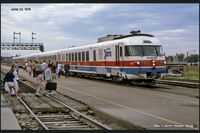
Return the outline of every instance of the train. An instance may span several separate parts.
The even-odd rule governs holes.
[[[84,45],[67,48],[63,49],[44,52],[18,57],[13,58],[14,61],[19,61],[17,62],[23,64],[31,60],[36,60],[40,62],[44,61],[58,62],[64,64],[69,62],[70,68],[70,73],[76,75],[83,76],[98,77],[109,78],[115,81],[131,81],[137,83],[155,83],[155,79],[161,78],[167,74],[166,61],[161,42],[157,38],[150,34],[133,33],[135,34],[120,36],[110,40]]]

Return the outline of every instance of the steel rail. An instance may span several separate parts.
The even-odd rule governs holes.
[[[112,129],[92,119],[76,110],[67,105],[55,98],[47,94],[44,95],[52,99],[62,105],[74,112],[86,119],[88,120],[99,127],[100,127],[107,130],[112,130]],[[28,110],[33,116],[42,126],[44,129],[49,130],[48,127],[45,126],[42,122],[34,113],[22,99],[20,99],[20,100]],[[34,87],[28,84],[23,82],[24,81],[20,81],[22,82],[28,86],[34,89],[35,89]]]
[[[28,106],[20,97],[20,100],[23,104],[28,110],[37,121],[45,130],[49,130],[49,128],[45,125],[44,124],[35,114]]]
[[[199,88],[199,83],[188,82],[184,81],[178,81],[164,80],[157,80],[155,81],[159,84],[165,84],[179,86],[187,87],[192,88]]]
[[[58,100],[58,99],[47,94],[45,94],[46,96],[52,99],[66,107],[72,111],[76,113],[86,119],[90,121],[91,122],[92,122],[96,125],[104,129],[108,130],[112,130],[112,129],[94,120],[85,115],[74,109],[62,102]]]

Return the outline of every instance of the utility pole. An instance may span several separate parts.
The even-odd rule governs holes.
[[[13,43],[15,43],[15,39],[19,39],[16,37],[15,38],[15,34],[18,34],[15,32],[13,32]]]
[[[19,43],[21,43],[21,32],[19,32]]]
[[[19,35],[19,43],[21,43],[21,33],[19,32],[15,32],[13,33],[14,37],[13,36],[14,41],[13,41],[15,44],[15,39],[18,39],[18,38],[15,37],[15,34],[18,34]]]
[[[36,33],[32,32],[32,45],[33,43],[33,39],[37,39],[33,37],[33,35],[36,35]]]

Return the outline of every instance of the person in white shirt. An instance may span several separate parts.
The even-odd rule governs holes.
[[[47,64],[44,60],[42,63],[42,70],[44,71],[47,66]]]
[[[57,64],[56,73],[58,77],[59,79],[60,77],[62,66],[62,64],[58,63]]]
[[[16,70],[15,69],[13,73],[15,77],[14,80],[14,86],[17,93],[19,91],[19,87],[18,82],[19,78]],[[14,91],[12,91],[11,95],[16,95]]]
[[[25,64],[25,71],[28,72],[28,67],[29,63],[27,61]]]
[[[49,67],[46,67],[44,73],[46,82],[48,82],[52,80],[52,76],[51,71]]]

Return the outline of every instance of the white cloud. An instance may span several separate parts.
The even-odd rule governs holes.
[[[198,44],[199,40],[199,25],[195,25],[198,21],[189,20],[180,26],[180,22],[183,18],[187,18],[188,13],[194,12],[193,9],[187,8],[187,11],[181,8],[180,7],[179,14],[175,12],[174,14],[167,15],[168,9],[164,10],[164,15],[159,12],[159,10],[151,10],[151,5],[135,4],[2,4],[1,9],[1,37],[2,41],[12,41],[14,31],[22,33],[22,41],[31,42],[31,32],[37,33],[35,37],[38,38],[33,41],[39,42],[43,42],[46,50],[62,49],[73,45],[77,45],[86,44],[91,42],[95,42],[97,38],[93,38],[92,32],[99,35],[112,33],[115,34],[127,34],[132,30],[136,30],[140,29],[143,33],[149,33],[154,35],[160,39],[166,49],[167,53],[172,54],[181,51],[185,52],[192,47],[196,48],[200,45]],[[74,33],[75,30],[79,31],[78,27],[84,25],[84,24],[88,26],[88,31],[81,31],[89,37],[83,37]],[[11,11],[12,8],[31,8],[31,11]],[[193,24],[189,23],[189,22],[194,22]],[[183,45],[184,47],[180,49]],[[181,13],[182,10],[184,13]],[[100,17],[98,16],[100,13]]]

